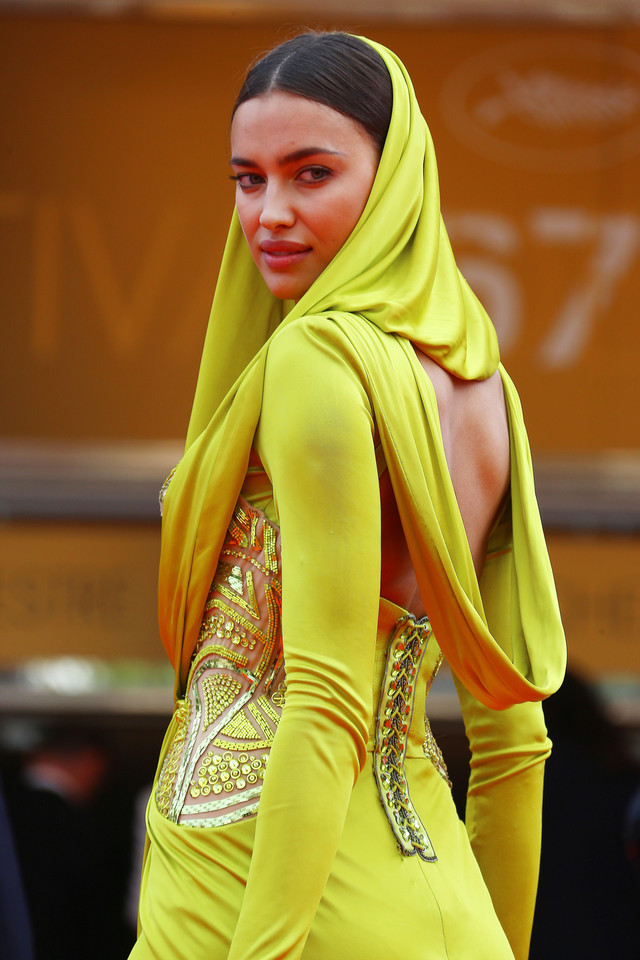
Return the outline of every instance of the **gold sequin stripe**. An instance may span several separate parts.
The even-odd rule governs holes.
[[[437,675],[444,660],[444,656],[441,650],[436,659],[431,675],[428,679],[426,686],[425,697],[429,692],[434,681]]]
[[[425,861],[437,861],[434,848],[411,800],[404,768],[408,735],[415,693],[415,682],[432,628],[427,619],[416,621],[411,617],[405,617],[398,621],[388,650],[376,727],[376,738],[373,760],[374,772],[382,804],[401,851],[405,855],[417,855]]]
[[[217,666],[217,661],[208,660],[203,650],[196,655],[187,682],[187,689],[193,689],[195,711],[192,727],[176,779],[175,789],[168,816],[173,822],[177,822],[190,782],[193,778],[194,770],[202,751],[206,749],[224,726],[228,718],[223,715],[225,711],[235,700],[232,696],[221,710],[216,719],[209,724],[212,729],[200,744],[197,753],[194,749],[201,727],[203,708],[198,689],[197,682],[201,674],[211,666]],[[241,709],[251,696],[252,686],[235,701],[235,712]],[[221,674],[232,680],[227,674]]]
[[[226,796],[220,799],[196,804],[191,804],[183,810],[182,822],[186,822],[184,818],[194,816],[199,813],[214,812],[224,809],[232,803],[247,801],[259,798],[262,786],[261,784],[252,788],[244,790],[241,796],[230,798]]]
[[[176,784],[168,818],[177,822],[189,788],[190,783],[194,778],[194,772],[202,754],[211,744],[219,732],[224,720],[213,725],[213,729],[198,746],[198,750],[194,750],[199,730],[199,722],[201,714],[201,707],[199,699],[196,695],[197,703],[197,708],[194,725],[183,757]],[[241,709],[252,694],[248,691],[237,701],[237,708]]]
[[[227,586],[218,579],[214,581],[211,593],[216,593],[220,594],[230,601],[238,606],[251,617],[256,620],[260,620],[260,611],[256,596],[255,588],[251,571],[247,571],[245,579],[248,597],[248,601],[235,589]],[[206,603],[205,610],[212,609],[215,605],[215,600],[211,599]],[[219,566],[217,575],[221,575]]]
[[[233,736],[237,734],[236,730],[228,730],[238,716],[243,716],[240,712],[251,696],[258,679],[248,671],[240,671],[241,675],[250,681],[250,688],[235,701],[236,696],[240,689],[240,683],[226,673],[220,673],[204,680],[203,689],[205,699],[203,716],[203,705],[200,699],[197,683],[202,673],[211,667],[220,666],[220,662],[210,657],[210,647],[204,647],[195,654],[187,682],[187,689],[192,689],[195,703],[194,722],[183,757],[181,766],[176,775],[175,789],[167,818],[176,822],[194,776],[194,771],[200,756],[221,731]],[[263,720],[260,724],[266,744],[270,746],[273,734]],[[199,745],[196,753],[195,746],[200,729],[208,729],[211,725],[212,729]],[[217,720],[233,702],[235,707],[232,718],[226,717],[221,721]],[[275,725],[280,718],[272,709]],[[251,727],[247,740],[257,732]],[[255,705],[249,702],[249,711]],[[212,685],[218,686],[212,693]],[[253,742],[252,747],[260,748]]]
[[[248,562],[266,576],[277,571],[277,560],[276,563],[276,569],[272,570],[270,566],[263,564],[254,557],[248,555],[239,550],[223,547],[219,556],[234,557]],[[278,579],[274,577],[272,583],[279,585]]]
[[[426,733],[423,745],[423,750],[427,758],[430,759],[437,771],[450,788],[452,788],[452,782],[449,777],[447,767],[441,750],[432,732],[429,719],[425,716],[425,727]]]
[[[426,757],[431,760],[437,771],[446,782],[451,789],[452,783],[449,777],[447,767],[441,750],[433,734],[427,713],[425,711],[425,738],[423,744],[423,751]],[[426,694],[428,694],[444,659],[444,655],[441,651],[436,660],[432,673],[427,682],[426,689]]]
[[[255,750],[270,748],[273,742],[273,738],[261,740],[252,740],[250,744],[244,743],[240,743],[220,738],[215,738],[212,745],[224,750],[231,750],[236,751],[248,749]]]
[[[242,668],[248,666],[248,658],[246,655],[239,653],[219,644],[208,644],[200,649],[197,653],[201,652],[209,657],[211,656],[218,657],[227,662],[224,666],[228,664]]]
[[[246,549],[249,547],[249,538],[252,550],[260,550],[260,544],[257,538],[257,525],[260,518],[259,514],[249,508],[247,512],[238,503],[234,510],[228,529],[231,538],[240,546]],[[247,535],[250,529],[250,536]]]
[[[231,824],[237,822],[250,816],[257,812],[259,805],[259,799],[257,801],[223,816],[218,816],[214,818],[209,818],[195,819],[185,824],[192,828],[196,828],[217,827]]]
[[[266,696],[263,695],[258,698],[258,704],[267,716],[273,723],[276,729],[280,721],[280,715],[274,710]]]
[[[276,529],[268,520],[248,505],[246,511],[239,503],[235,509],[228,529],[229,535],[239,546],[245,549],[251,548],[255,552],[264,551],[265,566],[262,571],[273,573],[278,572],[278,559],[276,547],[277,539]],[[262,544],[257,536],[257,525],[262,518]]]
[[[227,752],[221,756],[210,749],[204,757],[199,749],[200,766],[189,783],[188,794],[194,801],[204,797],[226,793],[225,797],[221,796],[214,809],[221,809],[242,802],[252,789],[258,789],[252,785],[264,779],[269,753],[259,757],[246,753],[247,749],[253,751],[262,747],[270,747],[275,733],[270,728],[266,719],[255,704],[249,701],[248,709],[267,738],[263,741],[253,739],[250,744],[239,745],[214,739],[213,745],[230,747],[237,755]],[[280,718],[265,696],[260,696],[257,702],[276,728]],[[192,815],[201,805],[190,802],[183,805],[179,818],[180,822],[185,822],[184,818]],[[238,713],[223,728],[223,733],[230,733],[237,725]],[[250,733],[246,730],[246,740],[255,735],[256,731],[242,712],[240,716],[250,727]],[[235,791],[241,792],[240,796]]]
[[[268,617],[267,636],[228,604],[222,597],[239,607],[251,617],[258,617],[259,613],[252,576],[249,570],[243,578],[242,566],[225,563],[221,557],[236,557],[251,564],[266,575],[278,574],[277,530],[258,512],[248,507],[244,509],[238,502],[228,529],[228,537],[242,549],[257,554],[263,553],[264,564],[251,554],[223,547],[215,578],[207,602],[199,639],[202,646],[196,650],[187,681],[187,690],[193,689],[195,715],[186,746],[188,726],[184,727],[179,739],[175,738],[170,750],[173,796],[167,816],[177,822],[190,785],[195,788],[194,771],[203,753],[212,741],[218,746],[223,744],[237,750],[238,745],[216,738],[220,731],[232,736],[239,731],[224,728],[240,714],[272,658],[280,633],[279,627],[282,590],[279,580],[274,575],[264,588]],[[263,643],[264,649],[254,673],[242,668],[248,666],[248,658],[219,644],[206,643],[213,638],[231,639],[232,643],[253,649],[257,640]],[[252,739],[252,747],[269,746],[274,734],[260,717],[264,740]],[[197,682],[203,671],[210,667],[228,669],[202,681],[202,704]],[[269,720],[276,725],[280,717],[263,696],[261,705]],[[242,685],[233,674],[237,672],[250,682],[250,688],[238,697]],[[279,706],[284,702],[284,685],[280,684],[272,701]],[[221,718],[233,703],[234,716]],[[196,746],[199,734],[208,731],[203,741]],[[219,655],[225,662],[208,659],[213,655]],[[163,793],[163,807],[168,803],[166,789]],[[257,534],[260,521],[262,538]],[[248,600],[243,596],[246,585]],[[280,648],[277,659],[283,656]],[[271,679],[276,676],[272,668]]]
[[[249,712],[262,732],[265,739],[272,742],[275,735],[275,730],[272,730],[267,721],[255,703],[251,702],[248,706]],[[276,712],[272,710],[271,718],[276,729],[280,719]],[[266,697],[262,696],[258,698],[258,703],[264,709],[263,701],[266,701]]]
[[[183,700],[178,702],[175,714],[176,726],[177,728],[174,737],[165,757],[156,787],[156,804],[158,809],[163,815],[167,816],[170,806],[171,798],[178,772],[183,744],[186,739],[190,714],[190,700]]]
[[[268,571],[272,573],[278,572],[278,557],[276,547],[277,536],[274,527],[269,523],[263,520],[263,530],[264,552],[265,564]]]
[[[263,648],[259,663],[255,669],[256,678],[260,678],[264,672],[272,656],[275,647],[280,635],[280,602],[278,594],[272,589],[272,585],[267,583],[264,588],[268,611],[268,623],[267,634],[223,600],[217,597],[207,602],[210,609],[217,609],[232,621],[262,642]]]

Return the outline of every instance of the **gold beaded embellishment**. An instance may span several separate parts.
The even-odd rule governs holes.
[[[214,676],[203,678],[202,687],[204,694],[204,702],[205,712],[203,725],[205,730],[232,704],[236,696],[241,692],[242,686],[240,682],[227,674],[217,672]]]
[[[163,483],[159,491],[158,498],[159,505],[160,509],[160,514],[162,517],[165,496],[172,479],[176,471],[178,465],[173,467]]]
[[[175,712],[176,732],[170,747],[165,757],[156,786],[156,803],[159,811],[166,816],[169,810],[172,795],[179,767],[182,749],[187,735],[190,712],[190,700],[180,700],[177,705]]]
[[[437,771],[450,788],[452,788],[452,783],[449,777],[447,767],[441,750],[433,734],[428,716],[425,712],[425,738],[423,742],[423,750],[425,757],[432,762]],[[433,670],[426,684],[426,694],[427,696],[443,662],[444,658],[443,653],[440,651],[435,662]]]
[[[255,813],[271,747],[284,705],[286,689],[281,634],[281,593],[279,531],[264,515],[240,498],[230,523],[207,599],[197,645],[191,661],[184,700],[177,707],[178,728],[166,756],[156,791],[157,808],[171,821],[201,827],[234,822]]]
[[[408,856],[416,854],[425,861],[437,860],[434,848],[411,800],[404,767],[409,729],[411,722],[416,677],[432,630],[427,618],[417,621],[413,617],[407,616],[398,621],[388,650],[377,720],[373,767],[382,804],[395,836],[401,853]]]
[[[423,745],[423,749],[426,757],[430,759],[437,771],[450,788],[452,788],[452,783],[449,777],[447,767],[441,750],[432,732],[429,720],[425,716],[425,729],[426,733]]]

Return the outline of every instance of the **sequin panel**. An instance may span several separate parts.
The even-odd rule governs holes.
[[[425,861],[437,860],[434,848],[411,800],[404,765],[415,692],[415,683],[422,658],[432,631],[428,619],[417,621],[412,617],[403,617],[397,624],[388,650],[377,720],[375,746],[373,757],[374,772],[382,804],[401,852],[405,855],[417,855]]]
[[[205,731],[232,703],[241,690],[241,683],[227,674],[217,673],[210,677],[205,677],[202,682],[205,706],[204,725]]]
[[[159,811],[166,816],[169,811],[172,796],[179,768],[182,752],[187,735],[190,712],[190,701],[186,699],[178,702],[175,712],[176,731],[169,749],[165,757],[156,786],[156,803]]]
[[[286,688],[281,629],[281,568],[279,530],[267,517],[240,498],[232,516],[206,602],[198,639],[191,661],[182,708],[178,707],[176,731],[167,752],[156,791],[157,808],[172,822],[198,827],[232,823],[255,814],[269,756],[285,700]]]

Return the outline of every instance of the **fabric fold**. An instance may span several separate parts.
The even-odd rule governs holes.
[[[253,438],[260,419],[266,358],[272,342],[292,323],[313,325],[352,361],[354,373],[369,396],[382,441],[420,588],[441,646],[463,684],[482,702],[495,708],[546,696],[559,686],[564,671],[565,648],[554,585],[535,499],[530,456],[517,394],[506,374],[502,372],[511,430],[512,479],[511,510],[500,531],[506,547],[478,584],[445,461],[435,399],[423,376],[419,383],[423,409],[402,400],[402,378],[410,377],[413,398],[419,374],[412,343],[456,377],[467,380],[489,378],[499,366],[497,337],[487,314],[458,271],[441,216],[437,168],[432,141],[404,65],[385,48],[368,40],[388,66],[393,86],[393,115],[376,178],[361,218],[341,250],[296,305],[277,301],[269,292],[253,262],[234,212],[211,313],[187,441],[187,449],[165,496],[160,571],[160,625],[163,642],[176,669],[176,693],[183,685],[221,543],[246,472]]]

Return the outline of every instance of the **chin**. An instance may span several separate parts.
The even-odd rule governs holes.
[[[312,282],[307,282],[289,277],[281,276],[263,276],[266,285],[273,296],[281,300],[292,300],[297,302],[309,288]]]

